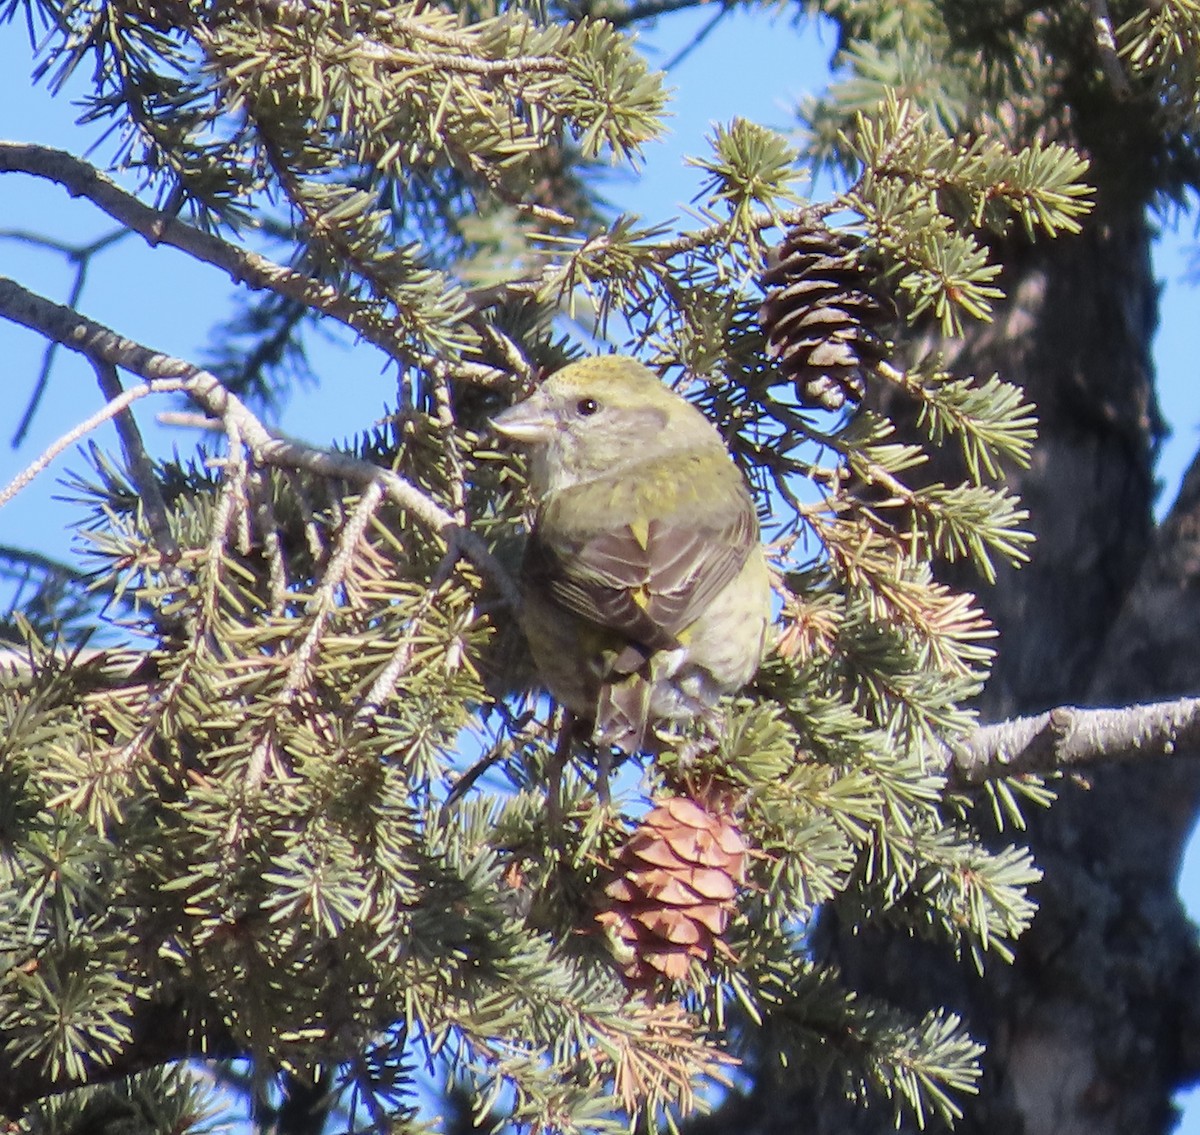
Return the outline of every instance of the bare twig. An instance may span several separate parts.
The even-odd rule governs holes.
[[[701,46],[708,37],[733,9],[731,1],[726,0],[721,5],[719,10],[708,20],[704,26],[663,65],[663,70],[667,72],[673,71],[689,57],[695,50]]]
[[[17,565],[26,570],[36,570],[44,575],[57,577],[76,584],[84,584],[91,578],[89,574],[40,552],[9,544],[0,544],[0,570],[4,570],[7,564],[11,564],[14,571],[18,570]],[[0,657],[5,652],[0,651]]]
[[[119,415],[137,400],[153,394],[182,391],[188,387],[187,380],[163,377],[155,379],[124,391],[95,413],[56,440],[10,482],[0,493],[0,506],[4,505],[36,478],[59,454],[106,422]],[[1,291],[4,278],[0,278]]]
[[[77,266],[67,304],[76,307],[81,297],[91,259],[129,234],[128,229],[120,228],[84,245],[73,245],[45,236],[20,230],[0,230],[0,238],[30,243],[60,253]],[[21,418],[11,440],[13,448],[19,447],[25,437],[48,386],[53,363],[59,344],[52,341],[47,344],[35,383]]]
[[[221,432],[223,428],[222,422],[218,419],[205,414],[196,412],[167,410],[156,413],[156,420],[162,425],[183,427],[214,432]]]
[[[660,16],[709,4],[712,0],[643,0],[639,3],[633,3],[622,12],[605,12],[605,18],[617,28],[621,29],[633,24],[652,20]]]
[[[1112,708],[1060,707],[1038,715],[983,726],[949,748],[948,771],[951,786],[965,787],[1010,774],[1051,772],[1108,759],[1140,759],[1173,755],[1182,750],[1200,750],[1200,698],[1190,697],[1167,702]]]
[[[132,479],[144,508],[147,521],[156,545],[167,561],[178,559],[179,549],[170,528],[167,507],[136,421],[130,410],[126,409],[115,416],[115,425]],[[101,392],[110,403],[121,396],[123,389],[115,366],[102,360],[92,360]]]

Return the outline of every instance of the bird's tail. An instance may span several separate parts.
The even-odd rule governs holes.
[[[643,749],[650,715],[652,684],[643,674],[633,672],[619,681],[607,682],[602,686],[598,702],[593,739],[599,745],[614,745],[627,755],[632,755]]]

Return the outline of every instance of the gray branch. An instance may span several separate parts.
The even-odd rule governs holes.
[[[1115,708],[1060,707],[1041,714],[982,726],[963,740],[949,745],[947,772],[951,787],[973,786],[994,778],[1025,773],[1049,773],[1106,760],[1137,760],[1175,755],[1179,751],[1200,750],[1200,697],[1188,697],[1172,701]]]
[[[407,339],[379,305],[359,300],[293,267],[282,265],[178,219],[172,214],[144,204],[95,167],[67,152],[36,144],[0,141],[0,173],[20,172],[60,184],[72,197],[84,197],[127,229],[140,235],[152,246],[169,245],[228,274],[232,281],[257,290],[269,290],[340,322],[394,358],[425,366],[430,360]],[[486,386],[500,385],[506,377],[494,368],[460,359],[455,365],[455,377]]]
[[[401,475],[346,454],[317,448],[272,433],[234,394],[227,390],[214,375],[186,361],[132,341],[73,310],[29,291],[12,280],[0,275],[0,316],[37,332],[96,362],[108,363],[144,378],[153,393],[155,384],[185,392],[194,402],[236,432],[258,464],[311,472],[321,476],[339,478],[363,487],[378,481],[390,498],[457,549],[469,557],[511,605],[517,605],[518,593],[514,582],[476,534],[463,527],[450,513]]]

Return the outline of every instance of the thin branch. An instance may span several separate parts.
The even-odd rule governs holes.
[[[378,480],[391,499],[456,549],[469,557],[509,604],[516,606],[520,598],[515,583],[477,535],[459,524],[451,514],[401,475],[346,454],[323,450],[273,434],[235,395],[228,391],[214,375],[190,363],[129,340],[73,310],[36,295],[10,279],[0,276],[0,314],[92,359],[105,361],[146,379],[146,385],[126,391],[119,406],[111,404],[55,444],[50,458],[140,397],[163,390],[182,390],[207,412],[224,421],[227,432],[233,426],[257,463],[339,479],[364,487]],[[45,465],[36,463],[0,499],[0,505],[33,478]]]
[[[340,322],[393,357],[424,365],[428,361],[417,347],[396,333],[396,325],[377,305],[359,301],[301,271],[276,263],[265,256],[239,247],[139,201],[96,168],[67,152],[39,145],[0,141],[0,172],[22,172],[52,181],[64,187],[72,196],[83,196],[128,229],[141,235],[151,246],[166,244],[227,273],[234,282],[282,295]],[[489,366],[461,361],[455,365],[455,377],[484,385],[495,385],[505,377]]]
[[[370,728],[382,705],[391,695],[398,681],[409,672],[416,647],[417,634],[422,620],[432,605],[440,588],[440,584],[428,589],[420,599],[413,614],[406,622],[404,631],[392,652],[389,660],[373,683],[367,695],[355,712],[351,723],[356,731]]]
[[[97,673],[102,673],[106,681],[121,682],[132,680],[138,669],[145,664],[146,656],[141,650],[125,647],[67,647],[63,644],[56,644],[54,651],[55,665],[94,668]],[[46,666],[44,656],[22,649],[7,646],[0,649],[0,673],[6,678],[29,681]]]
[[[250,554],[251,542],[249,493],[247,485],[249,468],[240,436],[240,425],[234,418],[225,422],[229,453],[225,469],[226,483],[232,487],[236,508],[235,521],[237,526],[234,546],[239,554],[246,556]]]
[[[8,544],[0,544],[0,571],[5,570],[7,563],[19,564],[23,567],[31,567],[44,574],[58,576],[75,583],[85,583],[91,578],[89,574],[75,567],[57,560],[40,552]]]
[[[159,412],[156,416],[156,420],[160,425],[181,427],[212,432],[221,432],[222,426],[221,420],[202,413],[197,412],[168,410]]]
[[[837,201],[819,205],[811,204],[780,212],[759,211],[751,215],[746,227],[760,233],[771,228],[778,228],[785,231],[794,227],[811,227],[838,207]],[[663,256],[671,256],[729,242],[729,222],[721,221],[698,230],[682,233],[677,237],[658,246]]]
[[[182,379],[161,378],[126,390],[95,413],[56,440],[10,482],[0,493],[0,507],[7,503],[37,477],[57,456],[76,442],[125,410],[135,401],[153,394],[182,391],[188,388],[188,383]],[[4,282],[4,278],[0,277],[0,288]]]
[[[689,57],[695,50],[701,46],[708,37],[732,10],[732,4],[726,0],[721,7],[698,32],[663,65],[663,70],[668,73],[673,71]]]
[[[276,700],[282,706],[293,700],[307,680],[310,667],[325,625],[336,606],[336,593],[345,581],[354,561],[355,555],[366,530],[382,503],[384,493],[382,483],[376,480],[369,483],[343,527],[320,584],[307,606],[307,613],[313,620],[304,638],[292,657],[282,689]]]
[[[127,408],[116,415],[115,424],[132,480],[144,508],[148,525],[157,547],[167,561],[174,561],[179,555],[178,545],[170,528],[167,506],[134,416]],[[101,360],[92,360],[101,392],[110,404],[121,396],[123,389],[115,365]]]
[[[72,307],[77,307],[82,295],[92,258],[128,235],[129,231],[123,227],[84,245],[71,245],[19,231],[10,231],[0,235],[14,239],[36,244],[63,254],[77,266],[67,304]],[[34,386],[10,443],[14,449],[20,446],[25,438],[48,387],[54,359],[60,344],[49,342],[46,347]]]
[[[202,606],[205,619],[210,618],[216,606],[220,583],[220,567],[239,506],[238,495],[237,470],[241,464],[240,456],[242,449],[239,427],[236,422],[226,421],[227,444],[230,456],[225,463],[225,475],[222,479],[201,570],[206,577]]]
[[[375,59],[392,66],[405,68],[440,69],[448,72],[489,77],[501,77],[566,73],[569,68],[567,60],[553,57],[523,56],[496,60],[480,59],[465,55],[431,51],[411,51],[374,42],[362,41],[359,47],[366,58]]]
[[[372,14],[377,23],[387,27],[395,33],[401,33],[437,46],[467,57],[478,51],[480,44],[478,36],[460,25],[444,31],[420,19],[415,19],[381,7]]]
[[[562,285],[563,261],[551,260],[537,275],[530,278],[517,279],[465,289],[463,294],[466,305],[476,312],[508,302],[537,299],[553,284],[557,289]],[[672,257],[728,243],[730,236],[729,221],[720,221],[695,230],[685,231],[670,239],[638,246],[653,252],[656,263],[663,264]],[[810,227],[837,207],[834,203],[820,205],[808,205],[777,213],[757,212],[748,220],[747,227],[759,233],[774,228]],[[584,253],[598,254],[611,246],[610,233],[602,232],[581,240],[571,248],[570,255],[578,256]]]
[[[1103,71],[1111,86],[1114,94],[1119,99],[1124,100],[1130,98],[1131,92],[1128,78],[1122,65],[1106,0],[1088,0],[1089,15],[1092,22],[1094,40]]]
[[[248,480],[248,487],[255,525],[268,566],[268,584],[272,613],[279,613],[284,610],[287,600],[287,575],[283,543],[276,515],[272,505],[269,480],[261,469],[255,467]]]
[[[435,367],[431,375],[432,393],[436,419],[442,432],[442,441],[448,461],[448,468],[450,475],[450,488],[453,513],[459,523],[466,523],[466,476],[458,447],[457,425],[453,410],[451,392],[445,366]]]
[[[962,741],[949,746],[947,773],[952,787],[974,786],[990,779],[1024,773],[1049,773],[1109,759],[1138,759],[1169,756],[1181,751],[1200,750],[1200,698],[1188,697],[1173,701],[1116,708],[1060,707],[1041,714],[983,726]]]
[[[606,13],[604,18],[610,22],[616,29],[622,29],[632,24],[654,19],[660,16],[692,8],[700,7],[712,2],[709,0],[643,0],[643,2],[631,4],[624,12]]]

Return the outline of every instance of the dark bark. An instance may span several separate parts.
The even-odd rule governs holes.
[[[274,1109],[274,1122],[270,1129],[277,1135],[322,1135],[333,1104],[333,1098],[330,1093],[333,1078],[328,1070],[312,1069],[305,1078],[290,1072],[282,1077],[281,1086],[282,1098],[278,1108]]]
[[[1065,704],[1117,705],[1195,693],[1200,683],[1200,467],[1194,469],[1167,523],[1154,532],[1152,462],[1159,431],[1149,352],[1158,298],[1149,259],[1151,233],[1142,204],[1130,202],[1102,209],[1081,236],[1006,254],[1008,303],[992,325],[979,329],[949,362],[959,373],[998,373],[1022,384],[1039,407],[1040,433],[1032,468],[1015,478],[1038,537],[1033,562],[980,594],[1001,632],[999,657],[980,709],[992,721]],[[881,931],[840,933],[836,908],[825,913],[819,947],[853,986],[918,1012],[944,1004],[962,1013],[971,1031],[988,1045],[984,1082],[955,1130],[973,1135],[1158,1135],[1174,1126],[1171,1094],[1200,1074],[1200,952],[1175,890],[1178,866],[1200,799],[1200,761],[1179,752],[1170,758],[1089,769],[1086,783],[1066,782],[1054,808],[1031,818],[1029,840],[1046,878],[1038,889],[1039,913],[1011,968],[995,960],[981,979],[968,964],[951,966],[943,948]],[[746,1135],[893,1130],[887,1108],[862,1111],[802,1084],[790,1072],[786,1085],[759,1081],[749,1096],[732,1099],[709,1129]]]
[[[1149,268],[1150,231],[1142,210],[1130,203],[1101,212],[1080,239],[1057,242],[1014,273],[1009,311],[958,360],[1020,380],[1039,405],[1040,435],[1034,467],[1018,479],[1039,539],[1032,565],[1003,579],[986,600],[1002,633],[1002,650],[981,709],[990,720],[1066,702],[1112,706],[1200,690],[1200,657],[1184,631],[1200,619],[1197,559],[1185,549],[1200,518],[1200,492],[1191,480],[1158,535],[1153,534],[1151,464],[1158,431],[1149,358],[1157,291]],[[1046,877],[1037,894],[1040,910],[1011,970],[995,964],[982,983],[964,972],[959,995],[973,1030],[989,1043],[985,1086],[961,1131],[1043,1133],[1164,1133],[1174,1125],[1170,1095],[1197,1074],[1191,1008],[1200,989],[1200,954],[1176,893],[1176,872],[1200,797],[1200,763],[1181,753],[1150,766],[1117,762],[1089,773],[1086,784],[1066,781],[1052,810],[1030,817],[1030,842]],[[945,990],[944,972],[931,983],[898,958],[887,969],[906,974],[901,989]],[[855,969],[872,969],[869,946],[854,954]]]

